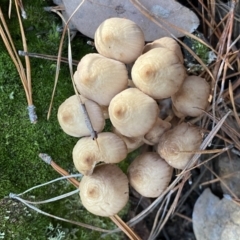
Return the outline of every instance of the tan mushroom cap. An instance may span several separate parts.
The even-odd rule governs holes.
[[[171,123],[168,122],[163,120],[160,118],[159,117],[153,126],[148,133],[144,135],[143,140],[146,144],[150,145],[154,145],[158,143],[161,136],[164,132],[171,128]]]
[[[178,91],[182,84],[184,80],[186,75],[186,71],[184,66],[180,61],[178,56],[174,52],[169,50],[165,48],[155,48],[140,56],[136,61],[132,69],[132,79],[135,86],[148,95],[155,99],[160,99],[167,98],[171,96]]]
[[[108,106],[112,98],[117,94],[123,90],[127,88],[128,82],[128,75],[126,67],[124,64],[118,61],[104,57],[99,54],[86,54],[81,60],[78,65],[77,70],[74,75],[74,81],[79,92],[84,96],[89,99],[93,100],[101,105]]]
[[[165,132],[160,138],[158,146],[157,151],[162,158],[170,165],[175,168],[180,169],[184,169],[194,154],[188,153],[185,152],[189,152],[199,150],[202,140],[202,136],[200,131],[197,127],[191,126],[186,123],[181,123],[181,124],[172,129]]]
[[[81,108],[79,100],[77,96],[78,95],[73,95],[64,101],[59,107],[57,116],[59,124],[65,133],[71,136],[78,137],[86,136],[90,136],[90,132],[87,126],[85,121],[85,117]],[[102,110],[98,104],[90,100],[81,97],[82,100],[85,105],[90,119],[93,127],[95,131],[100,132],[104,129],[105,121]]]
[[[177,41],[170,37],[165,37],[158,39],[154,41],[151,43],[146,44],[144,48],[142,53],[144,54],[145,53],[152,49],[161,47],[166,48],[171,51],[172,51],[178,56],[181,63],[182,63],[183,65],[184,61],[181,49]]]
[[[135,190],[143,196],[153,198],[158,197],[168,186],[172,176],[172,167],[167,164],[157,153],[153,152],[147,152],[138,156],[130,165],[128,169],[128,176],[130,184]]]
[[[210,93],[210,86],[206,81],[205,79],[197,76],[188,76],[184,81],[184,82],[181,88],[172,96],[173,110],[176,115],[181,118],[187,116],[196,117],[202,114],[204,112],[201,110],[206,110],[206,109],[208,105],[208,100]]]
[[[83,176],[79,187],[80,191],[80,196],[83,206],[90,212],[96,215],[105,217],[114,215],[118,213],[125,206],[128,201],[129,197],[129,193],[128,180],[126,175],[116,165],[108,164],[101,164],[95,168],[93,174],[90,176]]]
[[[126,145],[122,139],[114,133],[108,132],[98,133],[97,141],[93,141],[91,137],[85,137],[80,139],[76,144],[73,149],[72,155],[74,164],[77,170],[84,175],[91,175],[95,166],[98,162],[113,163],[117,163],[123,160],[127,155],[127,149]]]
[[[110,119],[114,127],[123,135],[130,137],[137,137],[142,136],[148,132],[154,124],[158,116],[158,106],[155,100],[150,97],[139,90],[135,88],[130,88],[123,91],[115,96],[110,103],[109,108],[109,113]]]
[[[129,153],[135,150],[144,144],[143,138],[142,136],[138,137],[128,137],[123,135],[114,127],[112,127],[112,132],[119,136],[125,143],[127,147],[128,151],[128,153]]]
[[[141,53],[144,46],[145,41],[144,39],[144,35],[141,29],[137,24],[132,21],[128,19],[118,18],[110,18],[101,23],[97,30],[96,30],[94,39],[96,48],[99,53],[106,57],[114,59],[120,61],[124,63],[129,63],[134,62]]]

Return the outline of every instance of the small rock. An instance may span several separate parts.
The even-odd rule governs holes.
[[[217,197],[211,193],[210,189],[205,189],[205,190],[198,199],[194,207],[192,221],[193,219],[193,229],[197,240],[240,240],[240,206],[235,203],[231,200],[224,198],[221,200]]]

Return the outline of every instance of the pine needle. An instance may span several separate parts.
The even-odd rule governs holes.
[[[0,34],[6,48],[17,70],[23,86],[25,93],[28,105],[27,110],[28,108],[28,112],[29,118],[31,123],[36,123],[37,121],[37,116],[35,110],[35,106],[33,105],[32,94],[31,72],[30,63],[29,59],[26,55],[25,59],[26,67],[26,71],[18,55],[10,33],[6,22],[3,14],[1,8],[0,9]],[[15,0],[15,5],[17,13],[20,28],[24,50],[27,51],[27,47],[25,35],[20,15],[18,6],[20,5],[22,7],[22,11],[24,10],[23,6],[20,1]],[[10,0],[9,11],[9,15],[10,17],[11,9],[11,2]]]

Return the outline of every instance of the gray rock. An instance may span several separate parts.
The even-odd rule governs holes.
[[[193,222],[193,229],[197,240],[240,240],[240,206],[235,203],[231,200],[224,198],[221,200],[217,197],[211,193],[210,189],[206,189],[199,198],[195,204],[192,218]]]
[[[105,20],[112,17],[126,18],[132,20],[140,26],[144,33],[146,41],[152,41],[161,37],[170,36],[168,32],[158,26],[142,14],[138,10],[129,0],[85,0],[83,4],[74,15],[71,20],[78,30],[85,35],[91,38],[94,38],[94,34],[98,26]],[[152,14],[162,18],[165,21],[175,25],[189,32],[193,32],[199,25],[199,19],[194,13],[174,0],[164,1],[166,0],[146,0],[141,2]],[[67,14],[70,17],[81,1],[77,0],[62,0]],[[183,36],[184,34],[169,26],[167,24],[160,20],[161,24],[167,28],[171,33],[177,37]]]

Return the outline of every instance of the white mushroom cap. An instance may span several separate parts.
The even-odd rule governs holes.
[[[146,152],[136,158],[130,165],[128,169],[128,176],[130,184],[138,193],[145,197],[149,197],[154,198],[159,196],[167,187],[171,179],[172,175],[172,167],[167,164],[157,153],[153,152]]]
[[[64,101],[59,107],[57,117],[58,117],[58,121],[61,127],[65,133],[71,136],[78,137],[86,136],[90,136],[90,132],[87,126],[85,121],[85,117],[81,108],[79,99],[78,99],[77,95],[73,95]],[[90,100],[81,97],[82,100],[85,105],[94,130],[98,132],[100,132],[104,129],[105,121],[102,110],[98,104]]]
[[[78,65],[77,70],[74,75],[74,81],[79,92],[84,96],[89,99],[93,100],[101,105],[108,106],[112,98],[117,94],[123,90],[127,88],[128,82],[128,75],[126,67],[124,64],[118,61],[104,57],[99,54],[86,54],[81,60]]]
[[[97,141],[93,141],[91,137],[84,137],[79,140],[74,147],[72,153],[74,165],[79,172],[85,175],[89,175],[93,173],[92,172],[95,166],[98,162],[113,163],[117,163],[123,160],[127,155],[127,149],[126,145],[122,139],[114,133],[108,132],[98,133]]]
[[[130,88],[123,91],[115,96],[110,103],[109,108],[109,113],[110,119],[114,127],[123,135],[130,137],[137,137],[142,136],[148,132],[152,127],[156,121],[158,114],[159,110],[156,101],[136,88]]]
[[[173,105],[173,110],[174,112],[179,118],[187,116],[196,117],[202,114],[202,110],[206,110],[206,109],[208,105],[208,100],[210,93],[210,85],[207,83],[205,79],[197,76],[188,76],[184,81],[182,87],[173,95],[171,97]]]
[[[165,132],[160,138],[158,146],[157,151],[162,158],[170,165],[175,168],[180,169],[184,169],[193,155],[188,152],[199,150],[202,140],[202,136],[200,131],[197,127],[191,126],[186,123],[182,123],[174,128]]]
[[[182,84],[184,80],[186,75],[186,71],[184,66],[180,61],[178,56],[174,52],[169,50],[165,48],[155,48],[140,56],[136,61],[132,69],[132,79],[135,86],[148,95],[155,99],[160,99],[167,98],[171,96],[178,91]]]
[[[128,19],[118,18],[110,18],[101,23],[97,29],[95,33],[95,45],[98,52],[104,56],[110,58],[120,61],[124,63],[129,63],[134,62],[141,53],[144,46],[145,41],[144,39],[144,35],[141,29],[137,24],[132,21]]]
[[[165,48],[169,49],[169,50],[174,52],[179,58],[180,61],[183,65],[184,61],[181,49],[177,41],[170,37],[164,37],[156,40],[151,43],[146,44],[143,50],[143,54],[154,48],[162,47]]]
[[[96,215],[105,217],[114,215],[118,213],[125,206],[128,201],[129,197],[129,193],[128,180],[126,175],[116,165],[108,164],[101,164],[95,168],[93,174],[90,176],[83,176],[79,187],[80,191],[80,196],[83,206],[90,212]]]

